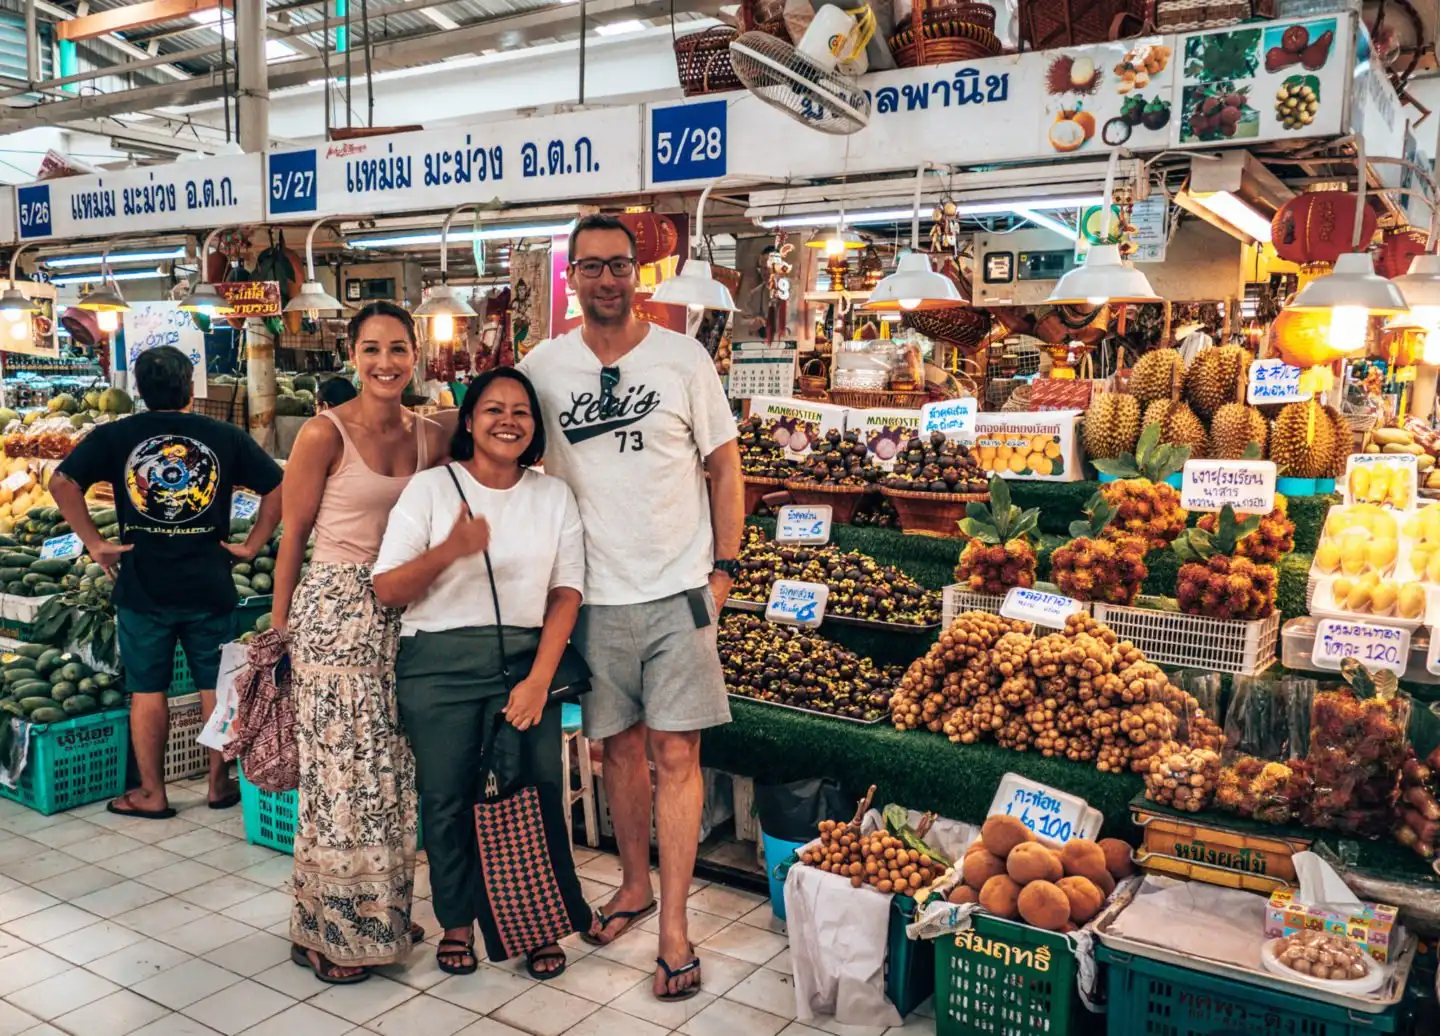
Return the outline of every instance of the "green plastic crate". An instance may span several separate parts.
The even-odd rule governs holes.
[[[910,940],[906,934],[906,928],[915,911],[915,900],[908,896],[893,896],[887,938],[887,949],[885,965],[885,986],[886,996],[904,1018],[930,997],[935,988],[935,943],[930,940]]]
[[[28,760],[14,790],[0,786],[0,797],[16,801],[45,815],[49,815],[120,795],[124,792],[129,749],[128,709],[114,709],[53,724],[35,724],[31,728]]]
[[[263,846],[288,854],[292,854],[297,821],[298,791],[292,790],[280,793],[269,792],[258,788],[246,779],[242,769],[239,776],[243,817],[247,842]],[[423,847],[423,831],[417,831],[417,850]]]
[[[1072,1036],[1088,1030],[1092,1017],[1083,1007],[1076,991],[1077,962],[1065,936],[983,914],[973,914],[971,930],[935,941],[935,1012],[937,1036],[968,1036],[987,1033],[996,1036]],[[1117,1036],[1140,1036],[1151,1031],[1157,1036],[1173,1036],[1161,1030],[1111,1030]]]
[[[1399,1005],[1379,1014],[1366,1014],[1295,994],[1209,974],[1110,949],[1096,943],[1097,960],[1108,965],[1108,1015],[1110,1036],[1153,1034],[1168,1036],[1361,1036],[1397,1032]]]

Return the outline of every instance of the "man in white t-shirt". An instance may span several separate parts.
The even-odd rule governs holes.
[[[735,421],[711,358],[696,340],[636,319],[631,311],[637,282],[634,235],[615,217],[596,215],[579,220],[569,240],[569,279],[584,312],[583,328],[540,343],[520,364],[539,392],[548,440],[545,469],[571,485],[584,523],[587,561],[585,603],[573,637],[593,672],[593,689],[584,702],[584,733],[604,742],[604,779],[624,873],[622,886],[602,909],[600,942],[609,943],[657,909],[648,874],[651,790],[649,760],[653,759],[661,877],[659,950],[653,993],[662,1000],[689,999],[700,990],[699,961],[688,938],[686,903],[696,855],[703,801],[699,731],[730,721],[716,638],[716,621],[735,577],[743,523],[743,487]]]

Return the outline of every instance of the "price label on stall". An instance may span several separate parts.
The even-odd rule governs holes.
[[[1256,360],[1250,365],[1247,393],[1247,401],[1251,404],[1285,403],[1309,400],[1314,394],[1301,386],[1302,368],[1289,365],[1278,359]]]
[[[28,471],[22,469],[14,472],[9,475],[2,481],[0,481],[0,486],[12,492],[17,491],[27,485],[31,477]]]
[[[1083,610],[1084,605],[1077,600],[1058,594],[1041,591],[1031,588],[1013,587],[1007,593],[1000,610],[1001,617],[1022,621],[1049,628],[1064,628],[1068,617]]]
[[[652,184],[671,183],[700,179],[711,180],[727,173],[726,143],[729,100],[714,101],[650,108],[649,180]]]
[[[787,580],[777,580],[773,585],[765,613],[766,619],[771,622],[815,628],[822,623],[830,589],[824,584]]]
[[[1017,817],[1031,831],[1040,837],[1061,845],[1075,838],[1094,838],[1099,832],[1103,817],[1082,798],[1011,772],[1002,778],[987,815],[1004,815]]]
[[[1187,510],[1220,511],[1228,504],[1239,514],[1267,514],[1274,508],[1276,469],[1273,462],[1257,460],[1217,460],[1189,460],[1184,465],[1181,498],[1181,506]]]
[[[239,521],[252,519],[258,511],[261,502],[260,497],[253,493],[241,490],[232,494],[231,521]]]
[[[975,398],[964,397],[925,404],[921,409],[920,432],[927,437],[930,432],[939,431],[948,438],[970,441],[974,439],[977,407]]]
[[[79,536],[73,532],[64,535],[48,539],[43,542],[40,553],[40,560],[61,559],[67,559],[79,556],[83,551],[83,545]]]
[[[1408,664],[1411,635],[1409,629],[1332,619],[1321,619],[1317,626],[1311,658],[1313,666],[1318,669],[1338,671],[1344,659],[1353,657],[1369,668],[1387,669],[1403,677]]]
[[[821,545],[829,542],[833,508],[829,505],[787,505],[780,508],[777,518],[776,542]]]

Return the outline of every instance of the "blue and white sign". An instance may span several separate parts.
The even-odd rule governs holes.
[[[534,202],[628,194],[641,190],[642,108],[629,106],[333,142],[320,148],[270,154],[268,171],[268,214],[274,217],[303,212],[314,216],[406,212],[448,208],[463,202]]]
[[[921,409],[920,431],[923,437],[934,431],[940,431],[948,438],[972,441],[975,433],[976,400],[970,396],[924,404]]]
[[[17,189],[20,239],[27,240],[80,237],[214,227],[218,225],[261,222],[264,218],[262,155],[254,154],[221,157],[57,179]]]
[[[1103,817],[1083,799],[1010,771],[1004,775],[986,816],[1002,815],[1018,817],[1033,834],[1061,846],[1074,838],[1094,838],[1099,832]]]
[[[1007,593],[1000,610],[1001,617],[1033,623],[1038,626],[1054,629],[1063,628],[1069,616],[1083,611],[1085,607],[1080,601],[1058,594],[1037,590],[1033,588],[1012,587]]]
[[[778,580],[773,583],[770,597],[765,612],[766,619],[771,622],[814,628],[822,623],[830,589],[824,584],[785,580]]]
[[[825,544],[829,542],[833,508],[829,505],[785,505],[778,510],[776,541],[784,543],[811,544]]]
[[[41,560],[60,559],[67,559],[77,557],[83,552],[83,544],[78,534],[72,533],[67,534],[45,540],[41,547],[40,556]]]
[[[1296,402],[1309,400],[1314,393],[1300,388],[1301,368],[1287,364],[1281,359],[1264,359],[1253,362],[1250,366],[1246,400],[1253,405]]]
[[[1273,462],[1258,460],[1190,460],[1184,465],[1181,498],[1181,506],[1188,510],[1219,511],[1229,504],[1239,514],[1268,514],[1274,507],[1276,479],[1276,469]]]
[[[667,183],[703,179],[714,179],[725,175],[727,170],[726,147],[728,102],[722,99],[665,108],[651,108],[649,122],[649,178],[654,183]]]
[[[1410,649],[1411,630],[1395,627],[1326,618],[1318,622],[1311,657],[1313,667],[1324,670],[1339,670],[1344,659],[1353,657],[1368,668],[1389,670],[1402,677],[1408,665]]]
[[[253,519],[258,511],[261,501],[260,497],[254,493],[242,490],[237,490],[232,494],[231,521],[241,521]]]

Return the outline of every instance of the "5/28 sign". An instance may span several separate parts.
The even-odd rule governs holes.
[[[649,178],[651,183],[670,183],[724,176],[727,170],[726,139],[728,105],[723,100],[650,108]]]

